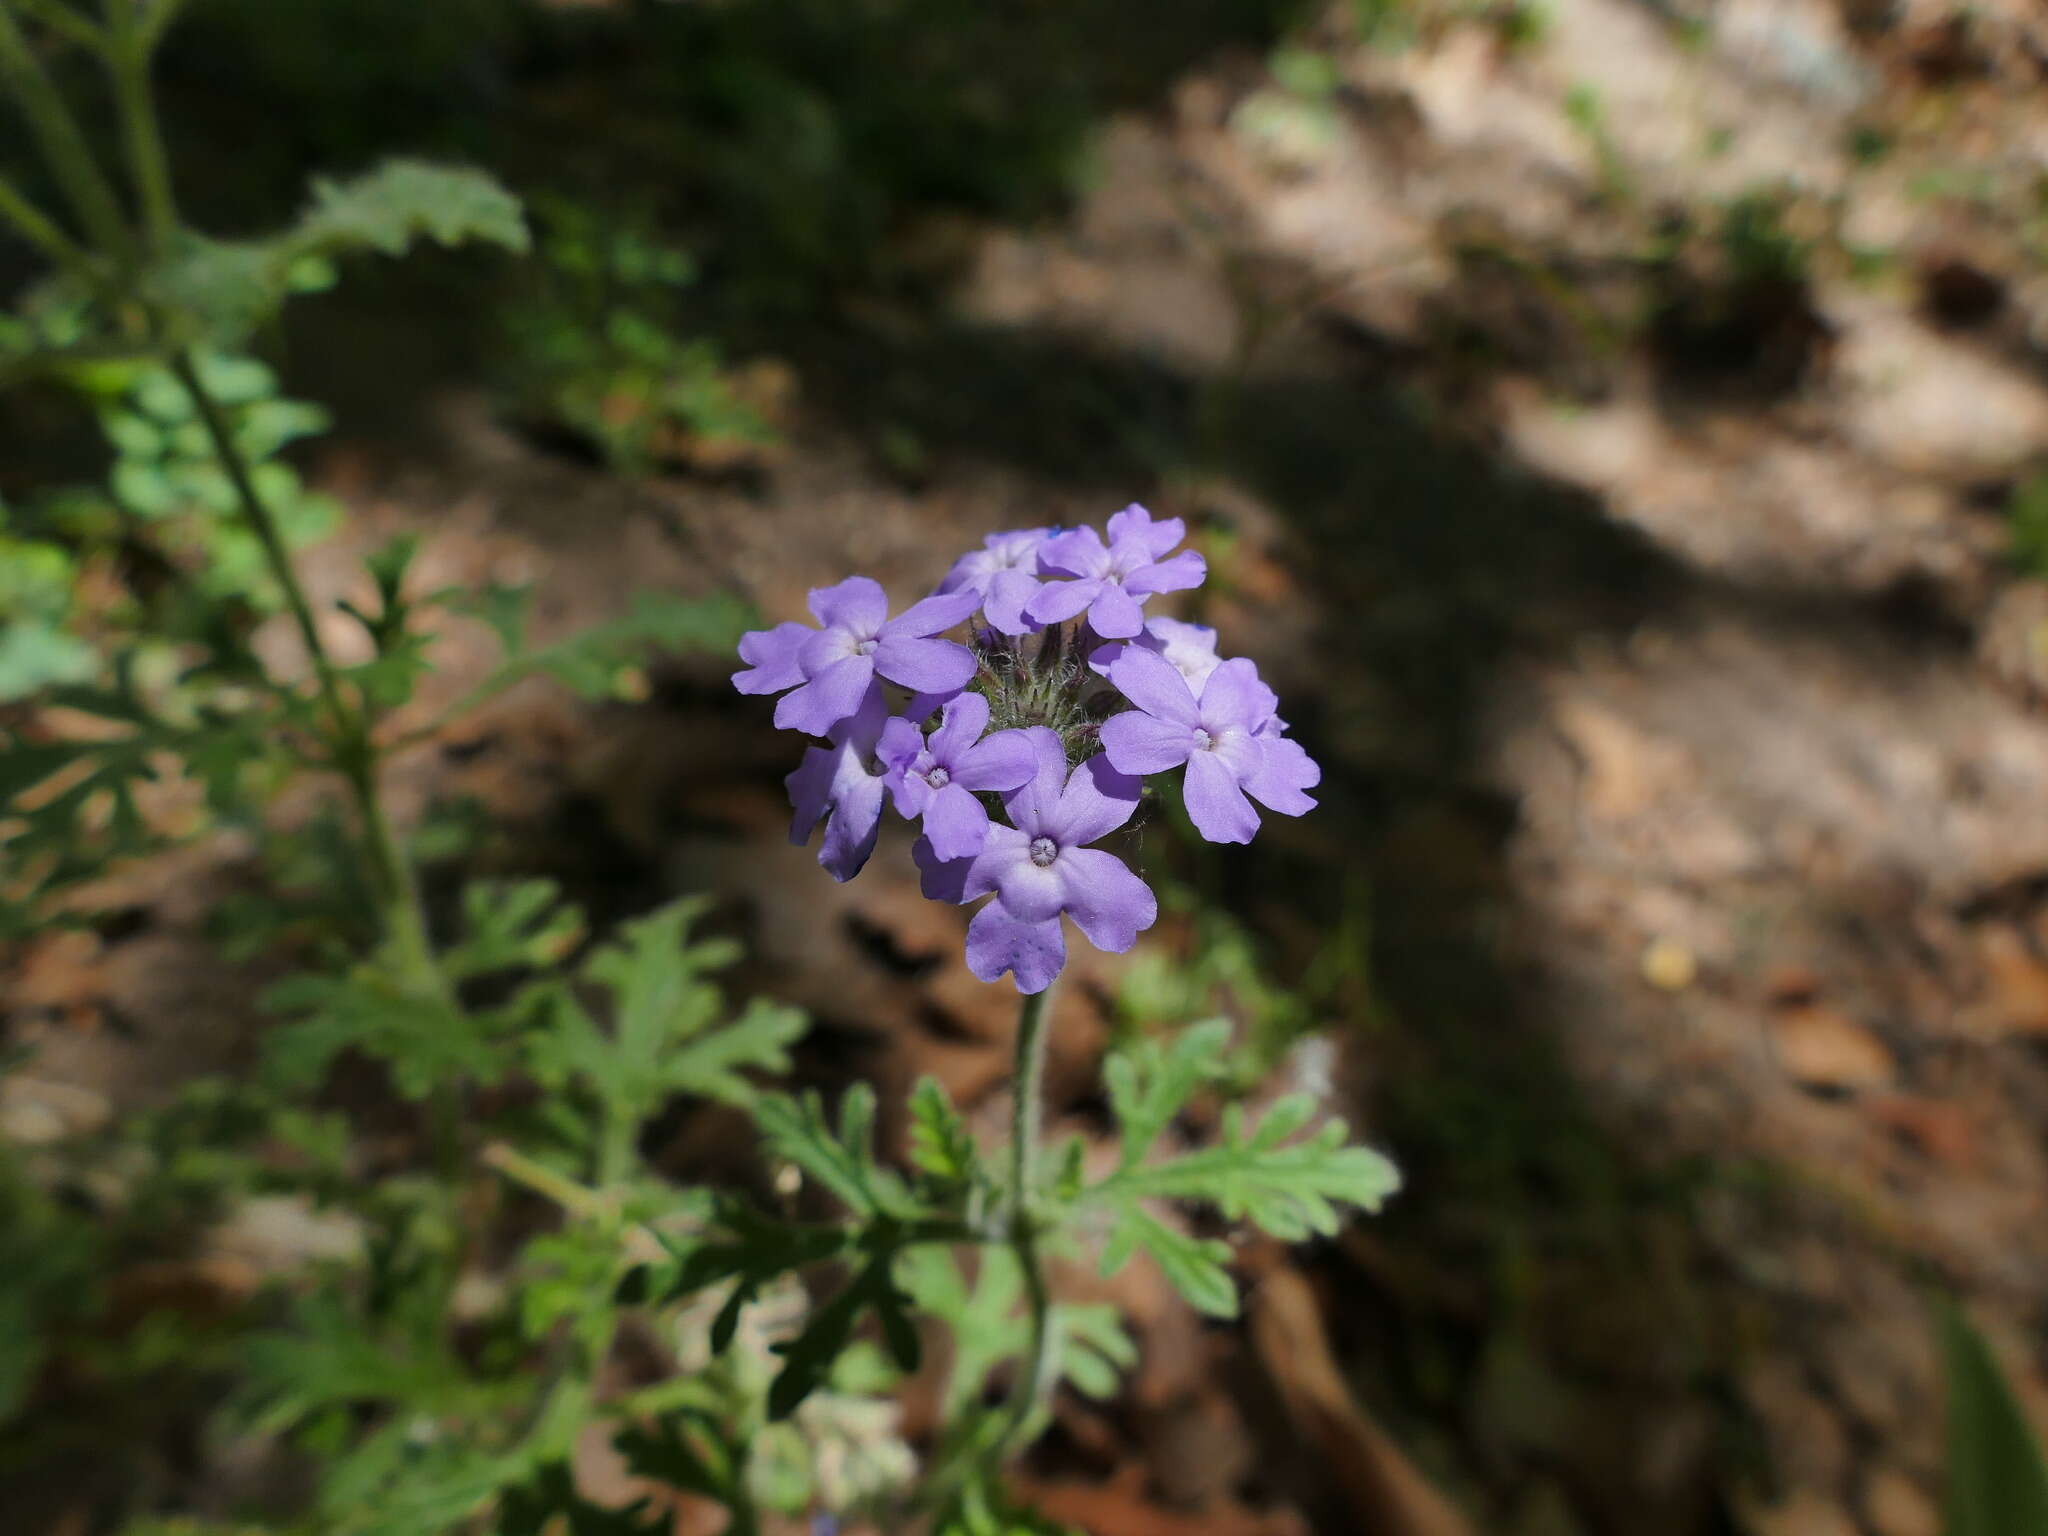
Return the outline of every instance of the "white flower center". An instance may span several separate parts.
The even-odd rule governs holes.
[[[946,787],[950,782],[950,773],[945,767],[935,765],[926,771],[925,777],[928,785],[934,789],[940,789]]]
[[[871,655],[877,650],[878,640],[874,638],[867,638],[857,642],[853,648],[855,653],[861,655]]]
[[[1051,866],[1058,856],[1058,847],[1050,837],[1041,836],[1033,839],[1029,846],[1029,855],[1034,865],[1043,868]]]
[[[1206,729],[1198,727],[1193,732],[1193,744],[1197,750],[1213,750],[1215,743],[1211,735]]]

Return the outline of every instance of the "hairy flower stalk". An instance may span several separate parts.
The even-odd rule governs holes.
[[[1010,977],[1023,998],[1017,1041],[1008,1237],[1024,1269],[1033,1337],[1004,1429],[1005,1442],[1031,1418],[1048,1371],[1053,1335],[1034,1210],[1049,990],[1066,964],[1068,923],[1101,950],[1124,953],[1157,918],[1157,901],[1141,877],[1102,844],[1132,822],[1148,783],[1178,782],[1193,825],[1210,842],[1248,842],[1261,824],[1253,802],[1286,816],[1305,813],[1320,770],[1294,740],[1251,660],[1219,658],[1214,631],[1143,611],[1153,597],[1199,586],[1207,574],[1201,554],[1181,548],[1185,526],[1133,504],[1109,518],[1106,531],[1033,529],[995,534],[953,564],[936,590],[893,617],[881,586],[858,576],[808,594],[815,626],[790,621],[743,637],[734,685],[745,694],[780,695],[774,723],[818,739],[789,778],[795,843],[825,825],[820,861],[835,880],[853,879],[873,853],[888,804],[920,830],[912,851],[926,897],[954,904],[981,903],[966,930],[965,963],[984,982]]]

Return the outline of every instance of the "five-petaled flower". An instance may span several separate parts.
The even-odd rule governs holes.
[[[1108,544],[1093,528],[1085,527],[1050,537],[1037,551],[1041,574],[1075,579],[1046,581],[1024,607],[1024,617],[1037,625],[1063,622],[1086,612],[1089,627],[1103,639],[1128,639],[1141,633],[1144,623],[1140,605],[1151,595],[1199,586],[1207,571],[1202,555],[1191,550],[1168,556],[1184,537],[1184,524],[1178,517],[1155,522],[1144,507],[1133,504],[1110,518]]]
[[[1115,855],[1089,846],[1123,825],[1137,808],[1141,785],[1098,755],[1069,770],[1058,735],[1041,726],[1026,731],[1033,760],[1033,776],[1003,799],[1011,825],[991,824],[983,850],[971,859],[942,861],[928,845],[916,849],[926,896],[960,903],[994,895],[970,922],[965,953],[970,971],[989,982],[1010,971],[1021,993],[1039,992],[1049,985],[1065,962],[1065,940],[1059,918],[1069,916],[1096,947],[1111,952],[1126,952],[1157,917],[1157,904],[1149,888]]]
[[[964,620],[980,601],[971,591],[932,595],[890,620],[886,595],[878,583],[862,576],[810,592],[807,602],[821,629],[787,623],[743,636],[740,655],[753,667],[734,675],[734,684],[741,692],[765,694],[795,688],[777,702],[775,726],[821,737],[859,708],[877,676],[916,692],[944,695],[959,691],[975,673],[974,654],[955,642],[931,638]]]
[[[1243,657],[1221,663],[1202,683],[1199,700],[1182,673],[1162,656],[1132,645],[1110,665],[1110,682],[1138,708],[1109,717],[1100,730],[1105,755],[1119,771],[1141,776],[1185,765],[1183,799],[1191,820],[1204,838],[1217,842],[1248,843],[1260,822],[1247,794],[1281,814],[1301,815],[1316,804],[1304,791],[1320,781],[1320,770],[1291,738],[1260,732],[1274,718],[1278,699],[1259,679],[1253,663]]]
[[[1217,649],[1217,632],[1212,628],[1163,616],[1155,616],[1147,619],[1142,633],[1128,641],[1112,641],[1096,647],[1089,656],[1088,665],[1095,672],[1106,677],[1115,660],[1129,647],[1138,647],[1160,654],[1179,671],[1191,687],[1198,689],[1221,662]]]
[[[941,594],[969,590],[981,598],[983,615],[991,628],[1004,635],[1018,637],[1039,627],[1023,616],[1023,607],[1041,588],[1036,576],[1038,552],[1054,532],[1050,528],[999,532],[985,537],[984,548],[960,557],[937,588]]]
[[[897,811],[907,819],[921,818],[923,832],[941,860],[968,858],[982,850],[991,823],[977,793],[1015,790],[1030,778],[1035,766],[1030,744],[1023,731],[1010,730],[984,736],[990,713],[988,701],[979,694],[962,693],[944,706],[940,725],[927,736],[908,718],[890,719],[881,731],[878,753]]]

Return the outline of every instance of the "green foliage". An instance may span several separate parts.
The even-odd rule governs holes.
[[[582,979],[611,992],[613,1025],[603,1030],[569,989],[555,986],[547,993],[545,1024],[527,1038],[525,1060],[537,1083],[557,1091],[579,1089],[596,1097],[599,1122],[613,1138],[628,1135],[673,1095],[690,1094],[744,1106],[754,1102],[757,1091],[742,1071],[779,1075],[790,1067],[786,1048],[804,1033],[808,1023],[797,1011],[756,999],[736,1018],[726,1020],[723,994],[704,977],[738,958],[738,946],[719,940],[691,942],[690,931],[707,904],[692,898],[622,927],[619,940],[596,951],[581,967]]]
[[[8,536],[6,507],[0,503],[0,704],[22,699],[49,685],[84,683],[97,671],[97,658],[90,645],[65,627],[72,607],[78,564],[68,548],[54,541]]]
[[[696,279],[698,266],[687,251],[661,242],[639,221],[614,219],[581,204],[555,198],[541,205],[544,232],[536,259],[523,273],[528,291],[508,309],[512,385],[527,411],[556,421],[588,439],[619,469],[641,473],[705,448],[766,443],[774,437],[765,420],[734,391],[715,343],[686,335],[681,295]]]
[[[1236,1313],[1237,1295],[1227,1273],[1228,1244],[1184,1234],[1147,1208],[1148,1201],[1171,1200],[1212,1204],[1227,1221],[1245,1220],[1284,1242],[1335,1232],[1341,1205],[1374,1212],[1399,1186],[1399,1175],[1385,1158],[1365,1147],[1346,1145],[1346,1126],[1332,1119],[1304,1137],[1317,1109],[1306,1094],[1284,1096],[1253,1122],[1236,1103],[1224,1109],[1221,1144],[1156,1161],[1148,1160],[1164,1132],[1203,1084],[1216,1078],[1229,1027],[1218,1020],[1187,1029],[1169,1044],[1147,1039],[1108,1060],[1103,1074],[1120,1130],[1121,1156],[1117,1170],[1081,1194],[1082,1204],[1106,1206],[1114,1216],[1103,1256],[1104,1273],[1115,1273],[1140,1247],[1150,1253],[1171,1283],[1198,1309],[1221,1317]]]
[[[714,979],[740,951],[703,933],[706,902],[687,898],[599,935],[548,880],[467,883],[451,911],[423,899],[410,855],[381,796],[385,762],[521,679],[544,675],[593,700],[639,695],[650,650],[729,650],[749,617],[733,598],[643,595],[608,624],[536,645],[525,588],[413,591],[414,538],[397,538],[363,562],[371,595],[339,602],[368,648],[332,654],[292,552],[332,528],[339,509],[304,487],[284,456],[328,422],[237,348],[354,253],[400,256],[424,243],[528,248],[521,205],[486,175],[400,158],[353,180],[316,179],[302,217],[266,240],[219,240],[179,226],[140,69],[175,8],[109,7],[104,24],[42,4],[34,16],[109,65],[136,213],[85,218],[102,250],[24,226],[61,271],[30,284],[0,328],[6,371],[47,371],[86,403],[108,444],[107,484],[22,498],[0,525],[0,940],[29,933],[115,862],[228,823],[255,839],[264,874],[216,916],[237,960],[292,956],[248,1083],[206,1082],[49,1155],[0,1160],[0,1449],[31,1464],[51,1380],[111,1410],[100,1439],[141,1456],[161,1415],[225,1399],[221,1428],[291,1442],[309,1476],[288,1528],[314,1536],[409,1536],[490,1526],[510,1536],[660,1536],[674,1525],[658,1498],[611,1510],[586,1499],[569,1468],[590,1433],[607,1434],[635,1474],[722,1503],[736,1534],[820,1508],[967,1536],[1054,1532],[1000,1496],[1000,1464],[1061,1382],[1108,1397],[1135,1353],[1114,1309],[1054,1302],[1040,1260],[1101,1237],[1111,1269],[1143,1246],[1205,1311],[1235,1305],[1221,1242],[1185,1234],[1157,1207],[1191,1201],[1289,1240],[1332,1231],[1344,1206],[1374,1208],[1396,1184],[1390,1168],[1294,1097],[1253,1118],[1227,1107],[1219,1145],[1164,1154],[1166,1131],[1223,1072],[1223,1024],[1119,1051],[1105,1074],[1122,1141],[1116,1170],[1091,1183],[1078,1141],[1050,1180],[999,1174],[938,1082],[913,1090],[904,1166],[877,1144],[877,1094],[855,1082],[837,1100],[778,1087],[806,1021],[772,1001],[730,1005]],[[918,0],[877,21],[806,3],[662,11],[660,26],[712,41],[716,135],[773,136],[793,174],[748,194],[779,219],[822,188],[835,194],[778,233],[836,272],[850,230],[871,250],[892,224],[845,173],[892,135],[959,198],[992,197],[986,60],[946,60],[954,137],[927,135],[926,94],[863,85],[852,113],[826,82],[916,74]],[[520,341],[538,406],[634,468],[765,435],[706,342],[684,339],[694,259],[654,226],[554,203]],[[290,1227],[287,1257],[255,1266],[218,1317],[114,1317],[124,1264],[277,1234]],[[780,1204],[670,1186],[640,1156],[651,1127],[705,1107],[757,1131]],[[1223,993],[1289,1038],[1300,1027],[1242,945],[1220,942],[1190,977],[1155,971],[1130,994],[1137,1023],[1205,1011]],[[497,667],[436,719],[403,717],[433,665],[437,615],[484,623],[503,648]],[[930,1486],[919,1489],[893,1397],[939,1327],[955,1335]],[[1341,81],[1327,57],[1285,48],[1272,60],[1277,95],[1333,128]],[[833,41],[824,68],[749,74],[746,46],[787,30]],[[283,613],[310,655],[307,677],[273,675],[251,642],[258,623]],[[1006,172],[1064,179],[1067,133],[1032,143]],[[307,815],[270,816],[278,791],[302,779],[342,792]],[[48,167],[58,181],[98,180],[86,142]],[[621,1372],[621,1330],[660,1370]],[[992,1412],[989,1388],[1007,1375],[1014,1401]]]
[[[2048,472],[2029,477],[2014,493],[2008,513],[2010,528],[2010,557],[2020,569],[2036,576],[2048,574]]]
[[[653,650],[674,653],[717,653],[731,650],[750,619],[750,609],[727,592],[691,599],[663,593],[638,593],[623,616],[584,629],[556,643],[535,647],[528,644],[526,627],[532,589],[493,584],[473,593],[452,591],[436,595],[441,605],[489,624],[506,652],[497,667],[457,709],[466,709],[528,676],[547,675],[586,698],[601,699],[619,692],[623,675]]]
[[[954,1342],[941,1406],[946,1423],[966,1423],[997,1372],[1021,1358],[1030,1345],[1024,1278],[1014,1250],[995,1246],[978,1251],[971,1276],[958,1252],[932,1247],[907,1251],[898,1271],[919,1310],[945,1325]],[[1057,1304],[1054,1309],[1055,1355],[1067,1380],[1083,1394],[1104,1400],[1114,1396],[1121,1372],[1136,1364],[1136,1348],[1115,1308],[1106,1304]]]
[[[2048,1536],[2048,1460],[1986,1343],[1955,1304],[1945,1302],[1938,1310],[1947,1377],[1947,1436],[1948,1456],[1945,1536]]]
[[[332,260],[362,251],[398,257],[426,238],[448,247],[476,241],[523,253],[530,241],[519,202],[483,172],[399,159],[346,183],[317,177],[309,204],[294,226],[261,241],[222,241],[187,232],[144,280],[142,291],[176,335],[217,344],[235,344],[268,321],[292,294],[328,285]]]

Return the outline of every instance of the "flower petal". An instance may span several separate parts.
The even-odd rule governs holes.
[[[1064,935],[1058,918],[1035,923],[1021,921],[1005,911],[999,903],[990,903],[979,911],[969,926],[965,954],[970,971],[984,982],[995,982],[1006,972],[1013,973],[1018,991],[1027,995],[1043,992],[1061,972],[1066,956]]]
[[[981,737],[987,726],[990,711],[987,699],[979,694],[964,693],[957,696],[945,706],[940,727],[931,734],[929,748],[935,761],[953,771],[957,763]]]
[[[807,596],[807,605],[821,626],[851,630],[864,637],[876,634],[889,617],[887,596],[880,584],[870,578],[854,576],[826,588],[811,589]]]
[[[1109,675],[1113,685],[1144,713],[1193,729],[1201,720],[1194,696],[1180,672],[1154,652],[1132,644],[1112,664]]]
[[[880,626],[879,633],[882,637],[902,636],[916,638],[937,634],[962,622],[981,605],[973,592],[957,591],[932,595],[913,605],[902,614]]]
[[[973,655],[963,646],[948,641],[889,635],[880,640],[873,655],[874,668],[884,677],[916,692],[935,692],[962,688],[974,674],[976,665]]]
[[[1142,789],[1137,779],[1116,769],[1107,757],[1099,754],[1076,767],[1067,781],[1050,824],[1042,829],[1065,850],[1079,849],[1123,825],[1135,811]],[[1067,854],[1062,852],[1059,862],[1064,864]]]
[[[1249,843],[1259,824],[1259,818],[1227,764],[1214,752],[1197,751],[1191,755],[1183,782],[1184,803],[1197,831],[1208,841],[1223,843]]]
[[[806,749],[798,767],[784,778],[793,809],[789,840],[792,844],[802,846],[828,811],[840,750],[836,747],[811,747]]]
[[[1036,594],[1024,605],[1023,616],[1034,624],[1041,625],[1064,622],[1086,610],[1095,600],[1104,583],[1097,577],[1070,581],[1052,581],[1042,584]]]
[[[861,773],[849,784],[843,775],[820,849],[819,863],[841,883],[854,877],[866,863],[877,843],[884,789],[879,777]]]
[[[1321,770],[1297,742],[1283,737],[1271,736],[1252,739],[1259,756],[1253,771],[1244,781],[1244,788],[1261,803],[1282,814],[1298,816],[1313,808],[1318,802],[1303,791],[1321,782]]]
[[[898,717],[887,720],[883,726],[878,739],[876,756],[886,769],[899,774],[913,764],[925,750],[925,739],[922,732],[909,719]]]
[[[756,695],[777,693],[796,686],[806,680],[798,657],[803,645],[816,632],[809,627],[789,620],[768,630],[749,632],[740,639],[738,650],[740,658],[750,664],[750,669],[733,674],[735,689],[744,694]]]
[[[1260,680],[1254,662],[1241,657],[1221,663],[1204,682],[1199,703],[1201,723],[1213,733],[1235,727],[1250,732],[1272,716],[1277,707],[1277,695]]]
[[[1029,740],[1022,730],[1007,730],[992,734],[977,743],[959,758],[952,770],[954,781],[970,791],[1009,791],[1019,787],[1031,778],[1036,769],[1037,760]]]
[[[1038,626],[1025,616],[1025,609],[1043,587],[1038,578],[1023,570],[1011,569],[997,572],[988,581],[982,604],[982,611],[990,626],[1000,633],[1014,637],[1028,633]]]
[[[1183,551],[1169,559],[1147,565],[1131,573],[1125,580],[1125,586],[1133,595],[1142,597],[1160,593],[1190,589],[1201,585],[1206,578],[1206,561],[1199,552]]]
[[[839,660],[778,701],[773,717],[776,728],[797,730],[814,736],[825,736],[833,726],[855,713],[865,697],[876,670],[871,657],[854,655]]]
[[[1064,851],[1054,867],[1061,872],[1067,912],[1097,949],[1120,954],[1131,949],[1139,932],[1151,926],[1157,917],[1157,901],[1147,885],[1117,857],[1099,849],[1080,848]]]
[[[1065,860],[1063,853],[1050,864],[1041,867],[1026,852],[1022,858],[1007,857],[996,883],[997,901],[1014,916],[1030,923],[1056,917],[1065,907],[1066,893],[1057,866]],[[996,829],[991,825],[990,834],[992,840]],[[974,881],[970,880],[970,895],[974,888]]]
[[[1161,560],[1180,543],[1185,535],[1185,524],[1181,518],[1154,520],[1148,510],[1140,504],[1132,503],[1109,519],[1107,526],[1110,545],[1114,546],[1127,541],[1139,542],[1151,560]]]
[[[1066,754],[1058,735],[1045,726],[1033,726],[1022,731],[1034,761],[1031,776],[1015,790],[1005,796],[1004,804],[1013,825],[1027,839],[1040,834],[1057,813],[1057,806],[1068,777]]]
[[[1120,772],[1138,776],[1165,771],[1186,761],[1194,749],[1192,727],[1134,710],[1112,716],[1101,726],[1100,737],[1107,760]]]
[[[1028,837],[1015,828],[991,822],[981,853],[968,860],[960,881],[962,899],[970,899],[996,892],[1015,866],[1022,864],[1029,868]]]
[[[943,861],[970,858],[982,851],[991,826],[986,810],[974,795],[956,784],[950,784],[928,795],[923,811],[923,828],[935,854]]]
[[[1089,609],[1089,623],[1096,633],[1107,639],[1126,639],[1140,635],[1143,630],[1143,613],[1138,603],[1124,587],[1113,581],[1105,581]]]
[[[970,899],[966,890],[971,860],[942,861],[937,855],[926,838],[920,837],[912,847],[913,860],[920,872],[920,891],[926,899],[960,904]]]
[[[1095,578],[1104,575],[1110,568],[1110,552],[1099,534],[1092,527],[1081,527],[1051,537],[1038,547],[1038,567],[1041,572],[1056,573],[1085,578]]]

